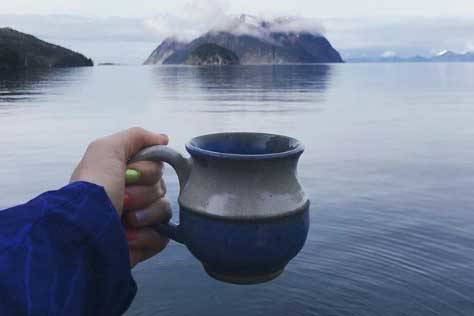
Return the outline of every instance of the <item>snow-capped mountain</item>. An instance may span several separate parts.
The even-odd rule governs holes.
[[[456,53],[452,51],[446,50],[442,50],[436,54],[430,59],[434,61],[453,62],[473,62],[474,60],[474,52]]]
[[[448,50],[442,50],[440,51],[434,55],[438,57],[439,57],[452,54],[454,53]]]
[[[433,55],[428,57],[419,55],[410,57],[402,57],[398,56],[395,52],[391,52],[391,54],[387,54],[385,53],[380,56],[370,57],[371,56],[366,57],[350,58],[349,57],[348,62],[364,63],[369,62],[399,63],[408,62],[474,62],[474,52],[456,53],[452,51],[448,50],[443,50]]]

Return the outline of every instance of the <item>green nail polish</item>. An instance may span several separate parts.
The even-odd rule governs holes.
[[[140,178],[140,172],[136,170],[132,169],[127,169],[125,173],[125,176],[126,184],[132,184],[137,182]]]

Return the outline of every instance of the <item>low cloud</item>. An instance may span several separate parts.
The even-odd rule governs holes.
[[[249,35],[259,37],[265,37],[271,32],[307,32],[315,34],[320,34],[324,32],[322,25],[315,19],[292,16],[293,17],[285,17],[247,15],[246,14],[234,15],[228,13],[229,6],[228,3],[216,0],[205,2],[199,2],[195,1],[188,4],[179,9],[179,14],[173,13],[164,13],[144,20],[144,25],[150,32],[154,32],[158,37],[165,38],[172,37],[184,42],[192,40],[209,31],[225,31],[240,35]]]
[[[274,32],[306,32],[314,34],[324,34],[325,30],[322,23],[318,19],[293,16],[293,17],[276,18],[271,21],[272,23],[270,30]]]
[[[167,12],[145,19],[142,23],[148,31],[161,38],[173,37],[182,41],[189,41],[206,32],[214,26],[226,23],[228,19],[227,13],[229,6],[226,2],[214,0],[210,0],[205,2],[201,1],[193,1],[172,12]]]
[[[304,32],[314,34],[321,34],[324,32],[321,24],[314,19],[309,19],[295,16],[291,17],[266,17],[246,15],[235,16],[229,15],[226,20],[210,28],[211,31],[223,31],[238,35],[247,35],[269,39],[271,33],[276,32],[295,32],[293,33]]]

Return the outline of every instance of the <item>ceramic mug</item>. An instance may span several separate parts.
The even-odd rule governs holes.
[[[201,136],[194,138],[185,145],[191,157],[187,158],[169,147],[159,145],[146,148],[133,157],[130,162],[147,160],[152,161],[162,161],[171,165],[178,175],[180,190],[178,201],[180,207],[179,226],[171,223],[157,225],[157,230],[175,241],[185,244],[190,251],[203,265],[208,274],[221,281],[244,284],[269,281],[282,273],[288,262],[298,254],[305,242],[309,227],[309,201],[297,179],[297,163],[304,149],[302,144],[296,139],[279,135],[256,133],[220,133]]]

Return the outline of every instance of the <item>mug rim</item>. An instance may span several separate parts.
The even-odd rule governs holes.
[[[289,136],[269,133],[251,132],[223,132],[219,133],[213,133],[201,135],[193,138],[187,142],[185,146],[187,151],[193,156],[199,156],[219,158],[237,160],[259,160],[283,158],[300,155],[304,150],[304,145],[297,139]],[[216,136],[233,135],[255,135],[267,137],[279,137],[287,139],[296,144],[294,147],[289,150],[275,153],[255,154],[246,154],[228,153],[209,150],[201,148],[192,143],[199,138]]]

